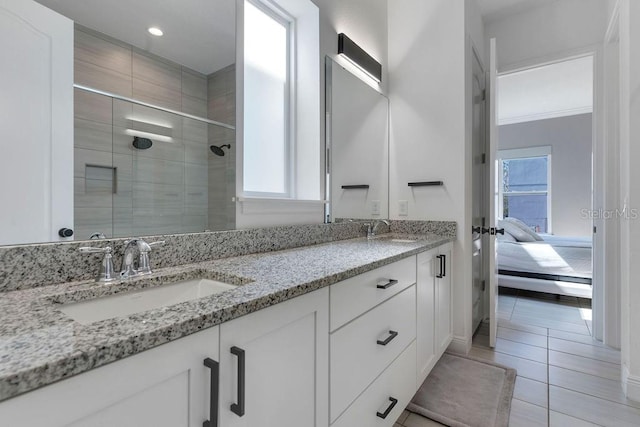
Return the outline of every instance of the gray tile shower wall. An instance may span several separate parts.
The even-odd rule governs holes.
[[[208,209],[209,215],[207,227],[211,230],[229,230],[235,228],[236,207],[232,199],[236,194],[235,188],[236,182],[236,134],[234,130],[211,125],[208,133],[209,145],[221,146],[228,144],[231,148],[224,148],[225,156],[223,157],[209,153],[208,160]],[[208,96],[208,119],[235,125],[236,117],[236,80],[235,76],[236,70],[235,63],[207,76]]]
[[[366,235],[366,225],[358,222],[346,222],[344,223],[287,226],[253,229],[191,234],[159,236],[149,237],[147,241],[165,240],[166,244],[154,250],[151,256],[152,268],[163,268],[235,256],[281,250],[359,237]],[[100,240],[0,247],[0,292],[19,290],[73,281],[90,280],[97,272],[100,261],[100,254],[80,254],[78,248],[84,246],[93,246],[97,247],[112,246],[114,253],[114,264],[117,270],[120,265],[124,239]],[[425,221],[421,229],[418,221],[412,221],[411,227],[420,230],[442,230],[442,237],[455,237],[456,222],[435,222]],[[393,221],[391,229],[406,230],[400,223],[404,221]],[[436,233],[431,231],[419,233],[427,234]]]
[[[84,240],[95,232],[102,232],[109,237],[130,235],[134,231],[139,234],[159,234],[199,232],[213,228],[208,225],[208,127],[216,127],[203,122],[77,89],[75,93],[74,225],[75,235]],[[201,117],[208,116],[208,81],[207,76],[87,28],[75,26],[75,79],[76,83]],[[169,142],[157,140],[149,150],[132,149],[132,131],[151,131],[171,138]],[[100,168],[104,173],[97,176],[88,174],[89,166]],[[234,227],[221,227],[213,229],[226,229]]]

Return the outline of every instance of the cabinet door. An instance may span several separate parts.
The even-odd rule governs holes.
[[[436,297],[436,344],[437,354],[438,359],[444,353],[451,341],[453,336],[452,329],[452,289],[451,274],[452,246],[449,244],[440,248],[435,267],[436,271],[436,279],[435,283]]]
[[[220,356],[220,425],[226,427],[287,427],[328,426],[328,289],[325,288],[233,320],[221,325]]]
[[[102,427],[107,426],[130,427],[202,427],[204,421],[210,418],[210,370],[204,364],[204,358],[217,359],[220,328],[214,327],[203,331],[87,372],[0,403],[0,424],[14,427],[39,425],[44,426]]]
[[[435,280],[436,270],[437,252],[436,250],[420,253],[417,258],[417,336],[416,340],[417,348],[417,383],[419,387],[426,378],[436,362],[435,331]]]

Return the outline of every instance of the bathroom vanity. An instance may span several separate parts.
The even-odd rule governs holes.
[[[97,425],[140,426],[346,426],[350,425],[391,426],[452,339],[450,253],[454,237],[438,235],[401,235],[386,233],[374,239],[358,238],[283,250],[232,257],[165,268],[138,279],[108,284],[80,281],[0,293],[0,306],[4,311],[2,331],[4,348],[0,365],[0,420],[8,425],[92,426]],[[211,295],[124,316],[95,321],[76,321],[60,310],[79,301],[100,301],[132,291],[142,294],[180,282],[205,277],[237,286]]]

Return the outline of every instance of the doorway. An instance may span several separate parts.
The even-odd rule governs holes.
[[[497,229],[504,229],[504,235],[498,235],[497,252],[498,278],[498,325],[515,323],[593,336],[592,301],[594,286],[601,286],[599,282],[594,283],[594,258],[593,231],[593,150],[594,53],[580,55],[500,73],[498,79],[498,139],[496,165]]]

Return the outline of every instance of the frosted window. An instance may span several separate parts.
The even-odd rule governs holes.
[[[244,170],[243,176],[244,191],[250,193],[268,193],[276,195],[289,195],[289,166],[288,121],[289,79],[288,42],[289,24],[285,21],[245,0],[244,31]]]

